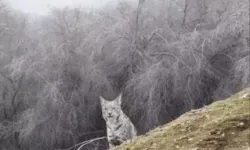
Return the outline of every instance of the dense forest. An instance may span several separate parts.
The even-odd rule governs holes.
[[[202,107],[216,100],[223,99],[248,86],[250,82],[250,71],[249,64],[250,60],[249,13],[249,0],[131,0],[121,0],[98,9],[91,10],[81,7],[52,8],[49,14],[45,16],[35,17],[18,11],[14,9],[4,1],[0,0],[0,150],[64,150],[77,149],[77,143],[106,136],[106,126],[102,116],[99,96],[112,100],[119,94],[123,92],[122,106],[124,111],[131,119],[141,135],[156,127],[172,120],[189,110]],[[106,139],[93,141],[80,150],[106,150],[108,145]]]

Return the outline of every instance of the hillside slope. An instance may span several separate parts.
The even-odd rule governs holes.
[[[208,106],[197,110],[193,110],[184,114],[177,119],[163,126],[157,128],[142,136],[140,136],[132,140],[131,143],[124,144],[120,146],[115,148],[115,150],[231,150],[250,150],[250,88],[248,88],[223,101],[219,101],[215,102]]]

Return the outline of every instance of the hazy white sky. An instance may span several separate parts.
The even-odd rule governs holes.
[[[59,7],[59,8],[67,6],[77,6],[81,5],[82,7],[86,7],[97,8],[103,5],[109,1],[116,1],[114,0],[5,0],[14,8],[23,11],[27,13],[36,13],[34,14],[44,15],[48,12],[50,7]]]

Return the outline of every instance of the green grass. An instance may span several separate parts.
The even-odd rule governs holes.
[[[127,143],[115,148],[115,150],[231,150],[250,150],[250,88],[238,93],[227,99],[222,101],[217,101],[206,107],[188,112],[181,116],[177,119],[163,126],[157,128],[151,131],[145,135],[139,136],[135,138],[129,143]]]

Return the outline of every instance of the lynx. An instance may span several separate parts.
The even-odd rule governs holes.
[[[116,146],[121,144],[122,142],[126,142],[130,140],[135,136],[136,136],[137,132],[135,127],[128,117],[123,113],[121,106],[121,101],[122,95],[120,94],[116,99],[112,101],[108,101],[104,99],[104,98],[100,96],[100,98],[102,110],[103,117],[106,122],[107,130],[107,138],[109,143],[109,147],[110,149]]]

